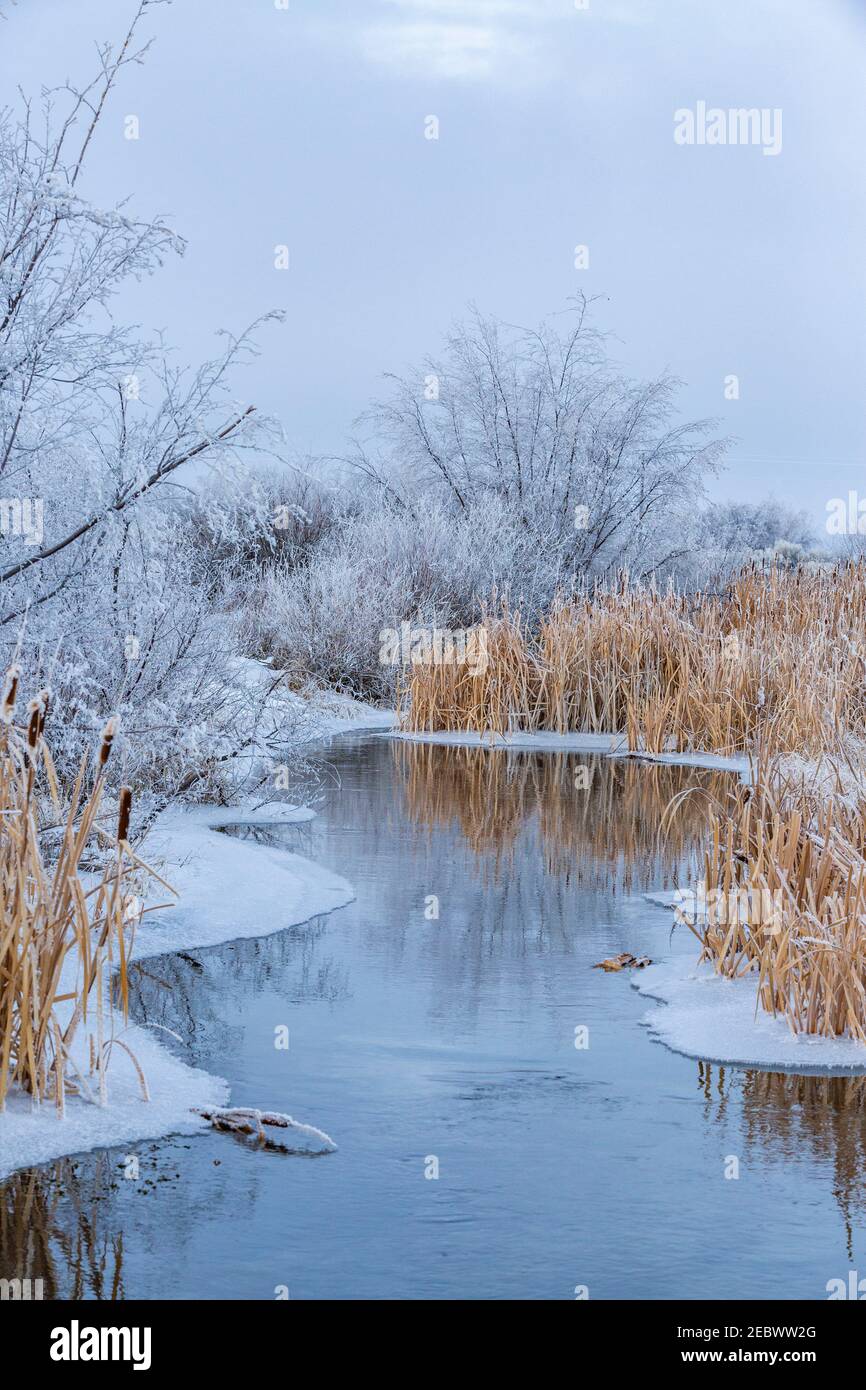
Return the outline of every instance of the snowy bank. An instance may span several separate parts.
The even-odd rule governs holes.
[[[348,882],[296,854],[222,834],[218,827],[230,824],[274,824],[309,820],[314,812],[277,804],[250,810],[207,807],[171,810],[160,817],[148,838],[143,854],[182,895],[178,906],[144,917],[137,930],[132,960],[180,950],[215,945],[228,940],[272,934],[348,903],[354,895]],[[61,1118],[50,1103],[37,1108],[23,1095],[13,1096],[0,1116],[0,1179],[15,1170],[91,1149],[127,1145],[173,1133],[189,1134],[209,1128],[206,1120],[192,1113],[193,1108],[210,1109],[227,1104],[227,1082],[179,1061],[154,1033],[108,1009],[105,1023],[106,1035],[117,1039],[107,1071],[108,1105],[102,1106],[71,1096]],[[86,1033],[82,1031],[73,1060],[86,1077],[88,1066]],[[142,1068],[152,1098],[146,1102],[134,1064],[124,1048],[129,1048]],[[71,960],[68,987],[74,983],[75,961]]]
[[[392,729],[396,723],[397,717],[394,710],[384,710],[346,695],[325,691],[319,691],[303,698],[310,713],[314,731],[312,735],[314,739],[328,737],[342,733]]]
[[[178,905],[145,917],[136,935],[132,959],[220,944],[226,941],[272,934],[344,905],[353,899],[353,890],[345,880],[318,865],[280,847],[239,839],[220,832],[227,825],[262,825],[309,820],[315,813],[278,804],[253,811],[236,808],[201,807],[169,810],[158,819],[143,848],[143,855],[180,894]]]
[[[205,1121],[192,1113],[192,1108],[225,1105],[229,1090],[226,1081],[178,1061],[148,1030],[132,1024],[125,1026],[119,1016],[113,1015],[114,1033],[135,1055],[147,1080],[151,1099],[145,1102],[131,1058],[119,1046],[113,1050],[107,1073],[109,1102],[105,1107],[74,1097],[68,1099],[64,1116],[59,1117],[50,1102],[38,1107],[22,1094],[13,1094],[0,1118],[0,1180],[17,1169],[37,1165],[68,1155],[98,1148],[132,1145],[172,1133],[189,1134],[208,1128]],[[78,1055],[78,1063],[85,1063],[84,1056]]]
[[[392,736],[406,741],[465,747],[510,748],[557,752],[592,753],[651,762],[736,772],[742,776],[749,773],[749,759],[743,756],[729,757],[709,754],[672,752],[659,754],[628,750],[625,734],[600,734],[585,732],[562,734],[551,732],[511,732],[507,734],[452,731],[420,732],[395,731]]]
[[[643,1021],[654,1037],[675,1051],[694,1058],[731,1065],[751,1066],[773,1071],[862,1073],[866,1075],[866,1046],[854,1040],[792,1034],[786,1022],[767,1013],[757,1005],[757,979],[753,973],[737,980],[727,980],[716,974],[709,965],[696,966],[692,954],[645,968],[631,983],[642,994],[660,1002],[660,1006],[649,1010]]]
[[[269,662],[249,657],[234,657],[231,666],[234,680],[242,691],[265,704],[276,727],[290,729],[293,743],[296,747],[341,733],[392,728],[396,721],[396,712],[389,709],[382,709],[344,694],[323,687],[313,686],[294,691],[282,682],[280,670]],[[263,756],[267,756],[267,747],[263,745],[260,750]]]

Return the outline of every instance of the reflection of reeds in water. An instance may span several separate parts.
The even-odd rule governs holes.
[[[453,747],[396,741],[392,746],[403,780],[409,819],[429,830],[456,828],[472,851],[490,866],[495,877],[511,863],[520,836],[531,829],[538,835],[547,872],[554,877],[613,891],[667,885],[676,874],[678,884],[697,865],[705,828],[699,797],[682,798],[671,812],[671,803],[686,784],[718,799],[731,782],[727,774],[621,759],[498,748]],[[657,833],[667,810],[668,817],[663,838]]]
[[[800,1157],[832,1168],[834,1177],[832,1190],[846,1224],[850,1254],[853,1221],[866,1221],[866,1076],[799,1075],[750,1069],[742,1070],[697,1062],[698,1085],[706,1099],[713,1121],[724,1118],[734,1101],[741,1107],[741,1126],[747,1158],[788,1163]]]
[[[99,1230],[106,1192],[115,1181],[117,1158],[105,1153],[88,1158],[86,1179],[72,1159],[63,1159],[45,1167],[17,1172],[0,1185],[0,1279],[43,1280],[43,1299],[75,1300],[90,1297],[100,1300],[123,1299],[123,1240],[121,1231],[111,1237]]]

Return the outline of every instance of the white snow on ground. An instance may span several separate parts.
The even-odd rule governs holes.
[[[551,751],[573,751],[606,753],[625,749],[625,735],[578,733],[563,735],[550,732],[527,733],[518,731],[505,734],[490,732],[482,733],[462,731],[411,732],[395,731],[393,737],[412,742],[434,743],[448,746],[530,748]]]
[[[287,850],[229,836],[211,828],[215,825],[272,823],[276,820],[309,819],[311,812],[288,809],[280,817],[269,807],[252,812],[239,808],[218,809],[203,807],[167,811],[157,822],[140,852],[181,895],[177,906],[145,917],[136,935],[133,960],[178,950],[214,945],[229,940],[268,935],[344,905],[354,897],[348,881]]]
[[[208,1126],[190,1110],[193,1106],[225,1105],[229,1088],[224,1080],[181,1063],[157,1041],[157,1035],[135,1025],[124,1027],[121,1019],[115,1017],[115,1033],[133,1051],[144,1072],[152,1099],[145,1103],[132,1061],[121,1048],[114,1048],[107,1073],[109,1102],[105,1107],[77,1098],[69,1099],[62,1119],[49,1102],[36,1109],[21,1093],[12,1097],[0,1117],[0,1180],[15,1170],[91,1149],[120,1145],[134,1146],[138,1141],[175,1133],[192,1133]]]
[[[620,757],[628,757],[646,761],[710,769],[727,770],[745,774],[749,772],[749,760],[744,757],[727,758],[718,755],[694,753],[672,753],[655,754],[628,751],[625,734],[568,733],[562,734],[547,732],[514,732],[506,734],[447,731],[413,733],[394,732],[393,737],[411,741],[453,746],[532,749],[555,752],[597,753]]]
[[[315,819],[316,812],[308,807],[291,805],[282,801],[275,801],[253,806],[249,803],[227,807],[208,806],[202,807],[199,819],[212,828],[241,825],[268,825],[305,823]],[[193,814],[186,808],[184,815]]]
[[[394,710],[382,709],[332,690],[312,686],[299,690],[291,690],[279,680],[279,671],[266,662],[239,656],[234,662],[234,674],[239,685],[255,696],[268,698],[272,718],[278,726],[291,729],[293,742],[298,746],[341,733],[392,727],[397,722]]]
[[[751,765],[747,757],[739,755],[727,757],[721,755],[700,753],[696,752],[655,754],[618,749],[613,751],[612,756],[636,759],[636,760],[703,769],[737,772],[742,782],[751,776]]]
[[[143,849],[143,856],[182,894],[179,906],[145,916],[137,931],[132,959],[274,933],[350,902],[353,891],[346,881],[298,855],[250,841],[238,840],[211,828],[215,825],[304,821],[314,816],[309,810],[278,805],[257,808],[198,808],[170,810],[158,820]],[[69,1097],[62,1119],[50,1103],[36,1110],[27,1098],[15,1095],[0,1116],[0,1179],[16,1169],[91,1149],[127,1144],[172,1133],[191,1133],[209,1127],[191,1108],[222,1106],[228,1101],[228,1085],[221,1079],[177,1060],[155,1034],[112,1013],[105,1026],[135,1054],[145,1075],[152,1099],[145,1102],[133,1063],[121,1046],[114,1047],[108,1072],[108,1106],[98,1106],[78,1097]],[[86,1042],[82,1032],[75,1061],[87,1075]],[[166,901],[166,892],[156,885],[157,901]]]
[[[752,975],[733,981],[718,976],[709,966],[696,967],[692,954],[647,967],[632,979],[633,988],[661,1003],[646,1014],[644,1021],[652,1035],[671,1049],[691,1057],[722,1063],[782,1071],[866,1073],[866,1048],[856,1041],[793,1034],[785,1021],[756,1008],[756,978]]]
[[[307,697],[305,702],[315,722],[316,733],[313,737],[324,737],[340,733],[376,729],[390,729],[396,724],[396,713],[391,710],[383,710],[345,695],[340,695],[333,692],[319,691]]]

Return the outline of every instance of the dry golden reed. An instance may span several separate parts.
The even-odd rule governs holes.
[[[805,570],[748,566],[721,593],[685,595],[630,584],[625,576],[615,585],[557,604],[534,633],[505,605],[486,618],[487,669],[474,673],[456,664],[412,665],[399,696],[402,725],[416,732],[450,729],[502,735],[510,730],[625,734],[629,749],[651,753],[676,750],[748,755],[753,762],[752,786],[719,799],[710,815],[701,904],[679,914],[700,939],[702,957],[724,976],[755,978],[761,1007],[787,1020],[793,1032],[866,1039],[866,783],[862,754],[849,751],[866,729],[866,562]],[[779,759],[792,753],[818,760],[810,777],[792,778]]]
[[[830,794],[815,784],[789,778],[775,765],[761,771],[754,787],[738,789],[735,808],[725,807],[711,813],[705,863],[703,900],[678,914],[701,941],[701,958],[710,961],[717,972],[732,979],[748,974],[756,977],[760,1006],[787,1020],[793,1032],[835,1037],[849,1036],[866,1043],[866,801]]]
[[[807,572],[747,567],[722,594],[684,594],[631,585],[624,576],[616,586],[557,603],[536,632],[529,632],[519,613],[505,604],[484,618],[487,659],[483,671],[453,662],[411,665],[398,693],[402,727],[415,731],[455,730],[499,734],[512,730],[626,734],[630,749],[650,752],[694,750],[730,754],[768,750],[820,754],[838,731],[861,727],[866,719],[866,563]]]
[[[67,1094],[106,1100],[106,1068],[115,1045],[129,1053],[146,1099],[147,1085],[138,1063],[124,1042],[113,1035],[111,1012],[104,1007],[104,988],[109,974],[116,970],[123,1009],[127,1007],[127,964],[135,926],[142,913],[135,889],[141,877],[157,876],[131,849],[127,840],[131,802],[130,789],[122,789],[116,837],[97,823],[116,724],[110,719],[103,731],[92,782],[83,761],[64,808],[44,730],[51,698],[42,690],[29,706],[26,727],[19,728],[13,720],[19,673],[13,668],[7,674],[0,707],[0,1110],[13,1089],[29,1094],[36,1102],[51,1100],[62,1112]],[[50,810],[54,830],[61,837],[49,863],[44,854],[43,809]],[[104,851],[103,868],[83,879],[82,857],[96,848]],[[89,1032],[89,1064],[72,1051],[78,1034]]]

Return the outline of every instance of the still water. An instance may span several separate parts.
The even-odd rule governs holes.
[[[43,1280],[50,1297],[271,1299],[286,1288],[291,1299],[571,1299],[584,1287],[591,1298],[826,1298],[826,1281],[866,1267],[866,1080],[794,1076],[718,1067],[676,1055],[654,1042],[640,1022],[648,1006],[625,974],[604,974],[594,963],[623,951],[658,957],[695,949],[692,939],[642,894],[683,882],[694,865],[703,816],[700,795],[687,799],[659,845],[658,823],[671,797],[687,785],[712,797],[723,774],[561,754],[423,747],[359,734],[334,741],[320,756],[330,781],[316,820],[302,826],[233,831],[270,839],[322,863],[352,881],[358,900],[341,910],[280,934],[148,961],[136,968],[131,1007],[136,1019],[172,1029],[179,1055],[230,1080],[233,1103],[287,1111],[333,1135],[340,1151],[315,1158],[263,1152],[216,1132],[140,1145],[138,1181],[124,1176],[127,1152],[94,1153],[17,1174],[0,1186],[0,1249],[3,1266]],[[289,1028],[289,1050],[275,1048],[275,1029]],[[575,1048],[576,1029],[588,1031],[588,1047]]]

